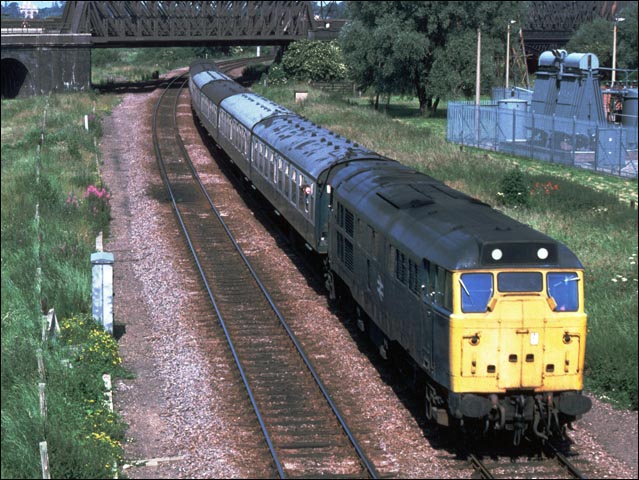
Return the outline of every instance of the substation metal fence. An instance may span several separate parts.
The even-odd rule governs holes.
[[[596,123],[528,112],[528,101],[523,94],[520,98],[512,97],[496,102],[492,100],[481,102],[478,106],[470,102],[452,102],[448,103],[447,126],[447,142],[503,152],[624,177],[637,178],[637,127],[618,125],[603,126]]]

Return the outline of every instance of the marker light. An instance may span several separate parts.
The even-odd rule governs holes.
[[[499,249],[495,249],[491,252],[491,256],[493,260],[497,261],[501,259],[503,255],[503,252]]]
[[[545,248],[541,248],[537,251],[537,255],[539,259],[544,260],[548,258],[549,253],[547,249]]]

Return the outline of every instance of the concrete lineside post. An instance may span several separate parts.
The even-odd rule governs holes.
[[[91,255],[92,273],[92,316],[103,325],[104,329],[113,335],[113,271],[114,257],[112,253],[104,252],[96,252]]]

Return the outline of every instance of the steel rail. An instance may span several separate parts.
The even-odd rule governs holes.
[[[555,447],[555,446],[548,442],[545,442],[545,448],[550,454],[550,456],[554,456],[564,469],[565,468],[572,475],[576,478],[581,479],[586,479],[587,477]]]
[[[372,478],[379,478],[379,474],[375,467],[366,455],[347,425],[339,409],[335,404],[308,357],[304,352],[298,340],[276,306],[270,295],[227,226],[202,183],[189,157],[176,125],[174,123],[174,128],[176,139],[184,157],[194,178],[198,183],[202,192],[221,224],[271,308],[286,331],[290,339],[338,421],[341,427],[357,454],[361,464]],[[153,122],[154,145],[165,185],[170,194],[173,205],[195,261],[219,320],[254,409],[280,477],[285,478],[284,472],[252,391],[238,355],[231,339],[230,335],[206,278],[202,267],[196,253],[179,210],[164,167],[157,142],[156,118],[158,109],[164,95],[173,84],[186,74],[179,76],[171,82],[156,105]],[[181,91],[184,87],[185,81],[176,97],[173,117],[175,123],[175,114]]]
[[[373,478],[379,478],[379,474],[371,461],[366,455],[346,423],[341,412],[337,406],[333,401],[328,391],[316,371],[310,360],[304,352],[302,347],[294,333],[283,317],[265,286],[264,286],[248,259],[228,228],[203,185],[197,172],[194,167],[178,132],[176,130],[176,137],[193,175],[199,185],[209,204],[216,215],[222,223],[224,229],[237,250],[248,269],[276,315],[280,323],[285,329],[326,400],[339,422],[344,432],[353,446],[366,469]]]
[[[234,346],[227,328],[222,316],[194,247],[179,209],[164,166],[157,136],[157,113],[164,96],[171,86],[178,80],[185,76],[186,73],[172,80],[162,94],[155,107],[153,117],[153,140],[156,156],[165,186],[170,195],[173,207],[194,259],[210,299],[215,310],[221,325],[251,402],[267,444],[280,478],[285,478],[285,476],[282,465],[276,453],[269,433],[258,407],[251,388]],[[176,107],[179,97],[179,92],[176,98]],[[180,88],[180,91],[184,87],[185,81]]]
[[[478,472],[482,479],[493,479],[495,478],[490,472],[479,458],[475,454],[470,453],[469,455],[471,464],[475,471]]]

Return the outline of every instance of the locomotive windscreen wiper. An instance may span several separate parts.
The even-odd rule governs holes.
[[[579,281],[579,277],[574,277],[570,278],[565,278],[562,280],[552,285],[554,286],[552,287],[556,287],[562,284],[564,284],[573,281]]]
[[[468,296],[470,299],[471,297],[471,295],[468,290],[462,279],[460,278],[459,280],[460,284],[462,287],[464,291]]]

